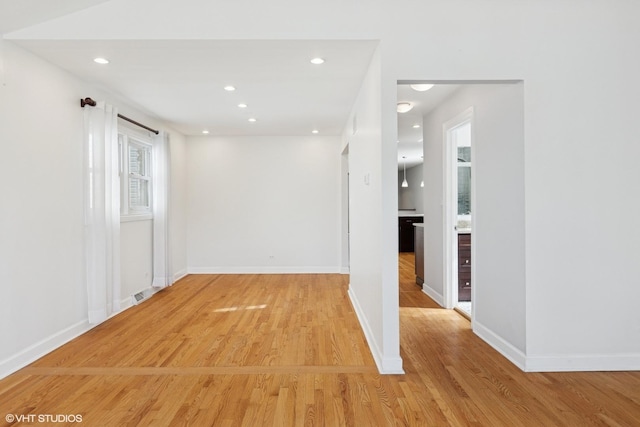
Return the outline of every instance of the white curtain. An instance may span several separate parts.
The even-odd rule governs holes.
[[[154,138],[153,145],[153,256],[153,277],[152,286],[156,288],[163,288],[169,286],[173,283],[173,276],[171,262],[171,258],[169,252],[170,244],[169,223],[170,169],[170,163],[169,136],[166,132],[162,132]]]
[[[84,111],[84,181],[85,203],[85,260],[88,301],[88,319],[90,324],[97,324],[107,319],[111,314],[120,310],[120,189],[118,171],[118,146],[117,109],[100,101],[96,107],[85,106]]]

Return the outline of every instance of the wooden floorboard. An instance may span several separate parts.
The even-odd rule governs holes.
[[[348,276],[337,275],[191,275],[138,306],[129,309],[0,382],[0,425],[20,425],[7,422],[6,415],[73,414],[82,415],[82,425],[95,426],[308,426],[640,426],[640,372],[527,373],[521,371],[472,333],[469,321],[452,310],[444,310],[423,293],[414,281],[412,254],[400,254],[400,305],[401,351],[406,375],[379,375],[347,295]]]

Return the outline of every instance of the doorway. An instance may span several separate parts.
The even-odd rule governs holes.
[[[470,319],[473,315],[472,303],[473,299],[473,270],[472,242],[473,216],[475,201],[473,189],[473,125],[474,112],[472,106],[458,115],[443,124],[445,163],[444,167],[445,177],[445,252],[444,256],[445,264],[445,302],[447,308],[455,308]]]

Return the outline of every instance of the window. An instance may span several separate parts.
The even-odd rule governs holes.
[[[458,203],[457,213],[460,218],[471,214],[471,125],[469,121],[453,129],[453,137],[456,144],[457,152],[457,187]]]
[[[469,215],[471,212],[471,202],[470,198],[471,194],[471,166],[470,151],[471,147],[459,147],[457,148],[458,152],[457,164],[458,168],[458,177],[457,181],[458,189],[458,215]]]
[[[152,150],[150,139],[143,136],[121,133],[119,137],[120,184],[121,192],[120,202],[121,206],[121,216],[132,216],[148,218],[150,219],[152,211],[151,202],[152,178],[151,174]]]

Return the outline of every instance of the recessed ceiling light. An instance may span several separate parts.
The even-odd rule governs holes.
[[[94,62],[99,63],[97,64],[102,64],[102,65],[110,63],[109,62],[109,60],[105,58],[99,57],[95,58],[94,57]]]
[[[254,118],[249,118],[248,121],[251,122],[255,122],[258,120]]]
[[[400,113],[405,113],[409,111],[413,108],[413,105],[411,103],[407,102],[401,102],[397,104],[397,112]]]
[[[316,129],[315,129],[313,130],[312,131],[313,134],[317,134],[320,132]]]
[[[430,89],[435,85],[433,84],[412,84],[414,85],[410,85],[410,86],[413,90],[421,92],[426,91]]]
[[[311,58],[310,62],[315,65],[319,65],[324,63],[326,61],[323,58],[317,57],[312,59]]]
[[[204,130],[203,129],[202,134],[209,134],[209,131],[208,130]]]
[[[236,89],[235,87],[231,85],[228,85],[224,87],[224,90],[229,91],[235,91]]]
[[[418,124],[414,124],[413,127],[415,129],[422,127]]]
[[[237,105],[239,106],[237,107],[242,108],[247,108],[247,104],[241,103]]]

